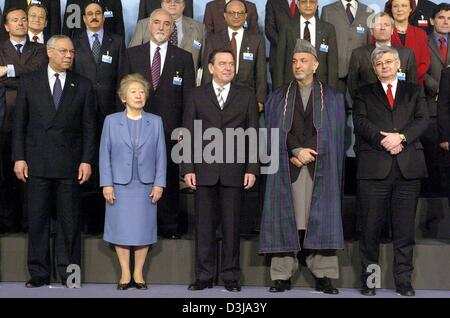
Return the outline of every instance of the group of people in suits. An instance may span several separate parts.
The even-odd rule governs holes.
[[[192,19],[192,1],[182,0],[140,1],[139,21],[130,44],[125,46],[121,0],[71,0],[61,1],[6,1],[3,22],[7,37],[0,45],[0,101],[2,169],[2,197],[16,197],[20,207],[3,206],[2,218],[18,209],[23,209],[29,235],[28,266],[31,277],[26,287],[38,287],[50,283],[49,235],[54,232],[57,269],[63,284],[67,286],[67,265],[81,263],[82,192],[89,189],[102,195],[97,214],[90,222],[104,228],[103,239],[114,245],[122,271],[117,289],[148,289],[142,271],[149,247],[157,241],[157,235],[172,239],[179,239],[183,220],[179,207],[180,177],[194,194],[196,235],[195,280],[188,288],[194,291],[213,287],[216,265],[216,227],[221,222],[222,254],[219,274],[228,292],[240,292],[239,223],[244,193],[259,182],[259,163],[249,161],[249,153],[242,163],[223,163],[193,160],[195,151],[180,165],[170,158],[173,147],[179,144],[191,147],[196,143],[184,134],[195,135],[195,121],[204,123],[203,131],[215,127],[224,134],[227,129],[258,129],[264,116],[267,128],[279,129],[279,171],[268,176],[264,187],[259,252],[271,256],[271,293],[290,290],[292,274],[304,263],[314,275],[317,290],[330,294],[340,293],[330,280],[340,277],[336,250],[345,248],[341,216],[345,150],[345,123],[352,114],[356,138],[357,188],[361,228],[362,294],[370,296],[377,292],[369,280],[368,265],[377,264],[380,233],[389,218],[395,254],[394,275],[397,292],[408,297],[415,294],[411,283],[415,212],[422,179],[440,168],[436,158],[449,152],[449,113],[448,34],[450,30],[450,9],[448,3],[437,5],[425,0],[389,0],[383,13],[374,14],[367,6],[354,0],[338,1],[324,7],[319,20],[317,0],[268,0],[266,5],[265,28],[270,44],[269,66],[273,91],[268,93],[264,36],[259,31],[256,5],[246,0],[213,0],[205,7],[204,24]],[[172,132],[183,126],[185,132],[174,137]],[[130,268],[131,251],[134,255],[134,269]],[[209,146],[201,142],[201,153]],[[83,23],[76,25],[77,15]]]

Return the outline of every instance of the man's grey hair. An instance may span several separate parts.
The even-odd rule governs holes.
[[[60,35],[55,35],[50,38],[47,42],[47,48],[54,48],[55,45],[58,40],[65,39],[72,41],[71,38],[65,35],[59,34]]]
[[[399,55],[397,49],[394,48],[389,46],[382,46],[375,48],[375,49],[371,54],[371,62],[373,66],[377,60],[380,59],[381,56],[387,53],[392,53],[395,59],[399,59]]]
[[[391,23],[391,27],[395,27],[394,26],[395,21],[394,20],[388,13],[384,12],[380,12],[376,14],[372,17],[372,19],[368,21],[368,27],[372,29],[373,27],[374,29],[374,24],[376,19],[378,19],[382,17],[389,17],[389,19]]]
[[[171,26],[173,29],[173,24],[174,22],[172,16],[165,10],[161,8],[154,10],[151,14],[149,18],[149,23],[151,24],[153,22],[155,15],[159,13],[163,13],[167,15],[170,19]]]

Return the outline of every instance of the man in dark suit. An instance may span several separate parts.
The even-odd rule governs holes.
[[[168,3],[173,2],[177,3],[182,1],[174,0],[140,0],[139,5],[139,11],[138,20],[144,19],[149,17],[152,12],[157,9],[161,8],[162,1]],[[193,18],[193,0],[184,0],[186,6],[184,10],[184,15],[188,17]]]
[[[241,288],[239,283],[240,275],[239,255],[240,251],[239,225],[240,219],[240,212],[244,190],[252,188],[259,172],[259,167],[255,153],[253,159],[249,158],[250,149],[257,144],[258,114],[256,98],[253,92],[247,87],[231,83],[234,76],[234,58],[231,50],[214,50],[210,55],[208,69],[212,76],[212,82],[193,90],[188,99],[183,119],[183,127],[187,129],[186,134],[192,137],[183,139],[187,144],[183,146],[193,149],[187,161],[181,164],[181,172],[187,185],[195,191],[196,247],[195,273],[196,281],[189,286],[188,290],[201,290],[207,288],[212,288],[218,255],[216,255],[216,226],[221,222],[223,235],[221,264],[219,272],[227,290],[233,292],[239,292]],[[194,161],[194,153],[204,153],[205,148],[209,143],[202,139],[203,133],[210,128],[220,130],[224,142],[216,149],[213,163],[207,163],[211,158],[201,158],[201,162]],[[227,139],[230,129],[244,129],[251,137],[245,142],[234,144],[234,137]],[[204,126],[200,129],[201,135],[194,136],[194,121],[200,121]],[[232,163],[229,160],[227,150],[233,147]],[[221,153],[223,157],[215,157],[216,153]],[[236,158],[245,159],[237,162]],[[194,148],[199,144],[201,149]]]
[[[172,45],[168,43],[169,37],[173,30],[173,20],[168,12],[160,8],[151,13],[149,26],[150,30],[150,41],[142,45],[128,48],[126,52],[127,59],[122,74],[141,73],[151,85],[149,95],[145,109],[162,117],[166,140],[167,158],[171,158],[171,150],[175,142],[171,138],[172,131],[181,126],[184,99],[189,90],[195,86],[194,66],[191,53]],[[160,235],[166,238],[176,239],[180,238],[179,233],[185,226],[181,221],[179,205],[179,167],[172,160],[168,160],[165,194],[158,203],[158,231]]]
[[[11,8],[20,8],[27,11],[28,6],[39,4],[43,6],[47,9],[47,22],[46,26],[44,30],[44,38],[47,39],[56,34],[60,34],[61,30],[61,22],[60,5],[60,1],[48,0],[33,1],[27,0],[5,0],[5,12]]]
[[[32,4],[27,8],[28,28],[28,39],[33,42],[42,44],[46,44],[49,37],[45,36],[44,32],[48,23],[47,16],[48,18],[48,11],[46,7],[40,4]]]
[[[439,91],[437,106],[437,115],[439,138],[440,147],[444,152],[444,160],[443,164],[445,168],[446,184],[446,194],[450,201],[450,155],[449,151],[450,133],[450,89],[449,91],[450,83],[450,66],[446,66],[448,67],[442,70]]]
[[[269,70],[271,74],[271,78],[273,83],[276,54],[276,49],[280,31],[285,24],[297,24],[300,16],[297,5],[297,0],[290,0],[289,4],[286,0],[269,0],[266,2],[265,13],[265,34],[270,43],[269,64]]]
[[[399,55],[395,48],[383,46],[374,50],[371,56],[371,60],[379,81],[365,86],[358,89],[354,104],[354,124],[356,137],[358,168],[357,173],[359,198],[361,206],[361,218],[362,228],[360,240],[360,249],[362,269],[361,279],[363,287],[361,293],[366,296],[375,296],[376,281],[372,281],[370,275],[373,271],[370,266],[378,266],[380,233],[390,209],[392,222],[394,254],[394,279],[397,293],[406,296],[415,296],[411,282],[413,267],[413,250],[415,242],[415,219],[417,203],[420,190],[420,179],[427,176],[423,150],[420,138],[426,131],[428,124],[428,110],[422,89],[416,84],[397,80],[397,71],[400,66]]]
[[[347,83],[349,92],[352,98],[355,98],[356,92],[359,88],[368,84],[377,82],[378,78],[371,64],[370,56],[374,49],[379,46],[391,46],[390,40],[394,27],[394,21],[387,13],[381,12],[373,16],[370,25],[370,33],[376,42],[353,50],[350,60],[349,66]],[[416,83],[416,62],[414,53],[411,49],[404,47],[392,46],[397,50],[400,58],[400,68],[399,73],[402,73],[399,79],[412,83]]]
[[[89,4],[92,0],[67,0],[66,8],[64,11],[62,33],[74,39],[82,32],[85,27],[81,19],[85,6]],[[104,27],[105,31],[124,37],[125,33],[124,26],[123,13],[121,0],[96,0],[97,3],[102,6],[105,18]]]
[[[227,2],[226,0],[213,0],[206,4],[205,12],[203,22],[205,24],[207,33],[218,33],[223,31],[227,29],[227,24],[224,18],[225,6]],[[254,3],[245,0],[245,4],[246,8],[247,18],[244,24],[244,28],[251,30],[249,31],[259,32],[258,17],[256,6]]]
[[[424,180],[422,194],[430,196],[440,196],[443,183],[441,176],[442,159],[440,160],[439,142],[437,120],[437,103],[439,88],[439,84],[442,70],[448,65],[450,65],[450,54],[448,54],[448,50],[450,26],[450,5],[447,3],[440,3],[433,11],[430,20],[433,30],[428,36],[428,44],[430,51],[430,66],[424,80],[425,90],[430,118],[430,124],[426,133],[422,138],[422,142],[425,149],[425,155],[429,177],[428,179]],[[444,147],[444,151],[449,150]]]
[[[318,7],[317,0],[299,0],[300,20],[300,26],[296,23],[283,26],[279,34],[277,49],[277,56],[276,60],[273,84],[273,90],[291,82],[294,78],[291,71],[292,57],[297,38],[308,40],[315,48],[318,54],[319,67],[316,71],[316,79],[334,88],[337,88],[338,76],[338,52],[335,29],[330,23],[324,22],[315,17]]]
[[[27,198],[29,226],[28,255],[28,267],[31,278],[25,285],[29,288],[42,286],[50,282],[51,268],[49,244],[50,206],[56,201],[56,217],[57,229],[55,246],[56,266],[63,285],[67,283],[67,267],[72,264],[81,265],[81,241],[79,203],[80,185],[86,182],[91,174],[91,166],[95,156],[95,105],[92,85],[88,79],[70,71],[74,55],[74,47],[69,37],[58,35],[48,40],[47,47],[49,62],[48,67],[25,75],[21,80],[14,117],[13,134],[13,151],[14,171],[18,179],[27,183]]]
[[[246,30],[243,28],[247,15],[245,12],[245,5],[243,1],[239,0],[232,0],[226,4],[224,16],[227,24],[227,29],[219,33],[211,34],[207,37],[203,66],[204,70],[203,74],[202,85],[211,82],[212,76],[207,70],[207,63],[206,59],[212,51],[223,48],[227,48],[234,52],[235,56],[235,76],[232,82],[242,85],[247,85],[253,90],[257,97],[260,113],[263,109],[263,106],[266,95],[266,69],[265,46],[265,41],[262,35]]]
[[[5,14],[5,27],[9,34],[9,39],[0,43],[0,82],[6,87],[6,108],[0,140],[2,150],[4,178],[0,188],[0,213],[3,225],[10,231],[16,231],[20,229],[26,229],[26,224],[20,225],[22,213],[21,187],[14,176],[12,169],[11,156],[11,137],[12,115],[13,110],[16,104],[16,97],[19,80],[23,74],[37,69],[46,64],[47,60],[44,45],[33,43],[27,40],[27,17],[25,11],[21,9],[10,8]]]
[[[106,116],[117,111],[116,96],[116,90],[120,81],[119,76],[125,61],[125,47],[124,42],[121,36],[107,32],[104,28],[104,23],[105,19],[103,9],[96,1],[92,1],[89,5],[88,3],[83,13],[83,20],[87,30],[83,32],[74,40],[74,46],[76,51],[73,66],[73,71],[90,79],[93,85],[96,99],[97,113],[97,138],[100,138],[103,122]],[[93,170],[93,176],[84,188],[83,202],[84,230],[86,233],[95,234],[102,232],[104,221],[104,202],[101,190],[98,186],[98,169],[96,164]]]

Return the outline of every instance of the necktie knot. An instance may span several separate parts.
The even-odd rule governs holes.
[[[305,21],[305,25],[308,26],[310,23],[310,21]]]
[[[34,35],[32,39],[33,41],[33,42],[37,43],[39,38],[37,35]]]
[[[235,36],[239,33],[237,32],[233,32],[232,35],[233,38],[235,38]]]
[[[55,73],[54,75],[56,78],[57,79],[58,79],[60,74],[59,73]]]
[[[15,46],[18,54],[20,55],[21,53],[21,49],[23,45],[21,44],[16,44]]]
[[[392,84],[388,84],[387,86],[389,90],[390,89],[392,88]]]
[[[441,45],[441,46],[446,44],[446,41],[444,37],[442,36],[439,37],[439,41]]]

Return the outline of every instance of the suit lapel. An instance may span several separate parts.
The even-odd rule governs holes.
[[[228,94],[227,99],[224,104],[223,109],[230,105],[230,104],[234,99],[237,95],[239,91],[239,89],[232,83],[231,82],[230,88],[230,92]]]
[[[342,19],[340,20],[346,21],[346,24],[349,25],[351,24],[349,23],[345,8],[344,7],[341,2],[342,1],[338,1],[335,5],[336,12],[340,15],[341,15]],[[359,5],[358,4],[358,8],[356,16],[354,18],[355,21],[358,14],[359,9]]]
[[[51,115],[49,116],[44,118],[49,118],[49,124],[53,119],[56,114],[56,109],[54,104],[52,95],[49,82],[48,73],[48,69],[46,66],[42,71],[40,76],[41,76],[42,89],[46,94],[47,101],[42,101],[42,105],[45,107],[45,111]]]
[[[435,42],[434,36],[431,33],[428,37],[428,45],[430,49],[431,52],[436,55],[439,61],[444,65],[444,61],[442,59],[441,55],[440,50]]]
[[[140,134],[138,142],[138,148],[142,147],[147,140],[151,134],[151,128],[149,115],[144,112],[143,113],[142,123],[141,125]]]
[[[93,56],[91,48],[89,42],[88,36],[86,31],[85,31],[81,33],[80,38],[80,42],[82,51],[87,52],[92,63],[95,65],[97,64]]]
[[[379,99],[382,103],[384,107],[391,111],[391,108],[386,94],[380,81],[378,80],[377,82],[373,84],[372,88],[374,93]],[[394,102],[394,108],[395,106],[395,100]],[[398,87],[397,85],[397,89],[398,91]]]
[[[244,63],[243,54],[245,52],[250,52],[250,39],[248,34],[244,29],[239,55],[239,67],[238,74],[236,74],[236,77],[238,77],[242,70],[242,66],[243,67],[245,68],[245,64],[247,63]]]
[[[119,124],[120,134],[125,143],[131,148],[132,148],[131,137],[129,133],[127,122],[127,119],[126,110],[122,113]]]
[[[216,92],[215,94],[214,88],[212,82],[209,82],[205,88],[208,95],[210,99],[215,105],[219,110],[221,109],[217,99]]]
[[[100,52],[100,54],[98,66],[100,66],[104,64],[102,61],[102,55],[105,54],[111,56],[112,56],[112,54],[110,48],[111,47],[113,43],[113,39],[105,32],[104,34]]]
[[[397,83],[397,87],[394,100],[394,106],[393,110],[395,111],[396,110],[404,105],[403,100],[405,95],[404,82],[399,80]]]
[[[168,80],[170,80],[170,76],[174,73],[173,70],[172,72],[175,60],[175,53],[172,45],[168,43],[166,55],[162,72],[161,74],[159,87],[161,87],[161,84]]]
[[[57,112],[58,113],[62,112],[63,110],[61,109],[65,109],[71,106],[72,101],[74,98],[76,94],[77,89],[77,84],[78,84],[73,76],[71,71],[67,71],[66,74],[66,79],[64,84],[63,91],[59,106]]]
[[[186,18],[183,17],[182,21],[183,37],[181,42],[180,45],[181,48],[186,47],[186,48],[193,43],[193,37],[192,26],[191,22],[188,22]]]

